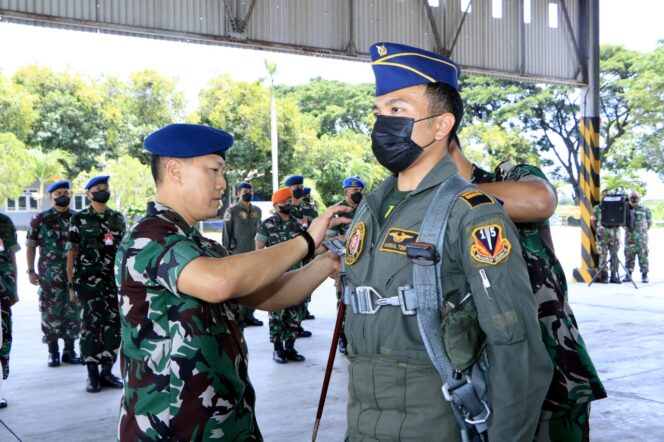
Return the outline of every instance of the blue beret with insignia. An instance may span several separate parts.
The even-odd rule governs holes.
[[[311,187],[304,187],[303,189],[303,193],[306,197],[306,195],[310,195],[311,193],[311,189],[312,191]]]
[[[343,188],[355,187],[359,187],[363,189],[365,188],[365,185],[363,181],[356,176],[346,178],[343,182]]]
[[[108,179],[109,181],[110,176],[98,176],[89,180],[85,187],[85,190],[87,190],[94,186],[98,184],[108,184]]]
[[[249,182],[243,181],[238,184],[238,189],[253,189],[253,187]]]
[[[287,178],[286,177],[285,184],[287,186],[291,186],[296,185],[303,184],[304,177],[301,175],[292,175]]]
[[[225,158],[225,152],[233,145],[234,139],[229,133],[209,126],[193,124],[176,123],[168,125],[152,133],[145,138],[144,143],[144,148],[154,155],[181,158],[188,158],[213,154],[217,154]]]
[[[446,83],[458,91],[458,78],[461,72],[460,68],[455,62],[444,56],[417,48],[395,43],[378,43],[370,46],[371,63],[376,80],[376,97],[404,88],[422,84],[437,83]]]
[[[60,180],[62,181],[57,181],[51,184],[46,190],[49,194],[56,190],[62,188],[70,189],[70,182],[67,180]]]

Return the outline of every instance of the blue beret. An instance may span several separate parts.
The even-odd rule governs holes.
[[[458,90],[458,77],[461,72],[460,67],[454,62],[448,58],[432,52],[404,45],[392,43],[378,43],[370,46],[371,63],[376,80],[376,96],[380,96],[396,90],[421,84],[438,83],[445,83]]]
[[[304,187],[303,190],[303,194],[306,195],[310,195],[311,193],[311,189],[312,191],[311,187]]]
[[[144,143],[145,149],[155,155],[180,158],[188,158],[212,154],[217,154],[225,158],[225,152],[233,145],[234,139],[229,133],[215,128],[203,125],[177,123],[168,125],[152,133],[145,138]]]
[[[253,189],[253,187],[249,182],[243,181],[238,184],[238,190],[241,189]]]
[[[355,176],[354,176],[346,178],[343,182],[343,187],[344,189],[350,187],[359,187],[363,189],[365,188],[365,184],[363,182],[359,177]]]
[[[301,175],[293,175],[286,178],[285,183],[286,186],[291,186],[296,185],[303,184],[304,177]]]
[[[89,180],[85,187],[85,190],[87,190],[94,186],[98,184],[107,184],[110,177],[111,176],[98,176]]]
[[[45,190],[49,193],[50,193],[58,189],[63,188],[70,189],[70,182],[67,180],[62,180],[53,183]]]

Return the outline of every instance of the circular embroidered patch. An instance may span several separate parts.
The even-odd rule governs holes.
[[[366,227],[364,222],[358,222],[352,229],[348,238],[348,245],[346,248],[346,254],[344,260],[347,265],[353,265],[359,258],[363,250],[364,240],[366,231]]]
[[[242,220],[246,220],[248,217],[248,216],[247,212],[243,211],[241,211],[240,210],[239,215]]]

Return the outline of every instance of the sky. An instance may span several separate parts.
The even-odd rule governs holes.
[[[368,63],[337,60],[318,57],[314,61],[311,57],[267,51],[262,51],[103,34],[4,23],[0,16],[0,71],[5,75],[10,75],[22,65],[34,63],[58,70],[72,69],[93,76],[108,73],[124,78],[130,73],[149,68],[178,80],[178,86],[185,94],[189,108],[195,107],[198,91],[205,87],[208,80],[226,72],[234,78],[252,81],[268,77],[263,60],[268,59],[277,63],[276,84],[292,85],[306,83],[310,79],[318,76],[331,80],[338,80],[350,83],[373,82],[374,78]],[[600,44],[621,44],[629,49],[647,51],[654,49],[658,39],[664,39],[664,28],[660,21],[664,14],[664,0],[600,0]],[[662,188],[658,195],[664,194],[664,185],[655,177],[649,176],[648,183]]]

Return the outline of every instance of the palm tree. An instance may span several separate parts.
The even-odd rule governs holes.
[[[38,191],[36,197],[40,202],[39,204],[40,210],[44,210],[46,203],[46,197],[44,194],[44,189],[47,183],[53,182],[58,180],[65,179],[65,168],[74,161],[73,155],[68,152],[58,149],[53,150],[46,152],[40,149],[29,149],[30,161],[28,167],[30,171],[38,182]]]

